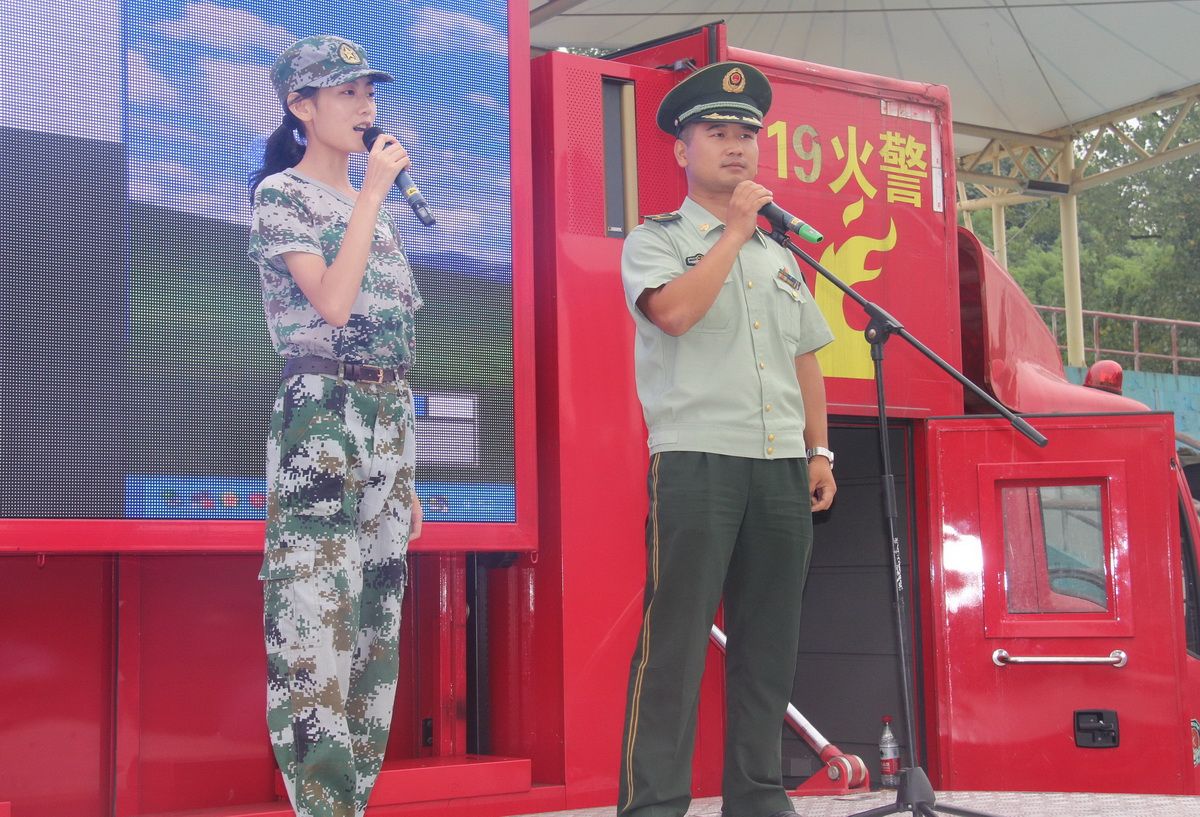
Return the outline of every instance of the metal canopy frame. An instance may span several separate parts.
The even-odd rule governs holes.
[[[1200,152],[1200,138],[1183,142],[1180,129],[1189,119],[1200,123],[1200,83],[1042,134],[1025,134],[955,121],[954,134],[988,139],[983,149],[957,159],[958,207],[968,228],[972,230],[971,213],[986,209],[992,212],[993,250],[999,263],[1007,269],[1005,207],[1040,200],[1050,196],[1059,196],[1068,366],[1085,366],[1081,275],[1079,256],[1077,196],[1082,192]],[[1133,141],[1122,126],[1148,114],[1157,114],[1168,124],[1162,138],[1149,150]],[[1116,167],[1098,169],[1092,161],[1103,139],[1110,134],[1129,147],[1137,158]],[[982,195],[969,199],[971,189]]]
[[[1037,200],[1045,196],[1028,193],[1030,182],[1050,181],[1069,185],[1071,193],[1078,193],[1200,151],[1200,139],[1185,142],[1180,139],[1181,126],[1189,119],[1200,122],[1200,83],[1169,94],[1157,96],[1112,112],[1041,134],[1026,134],[955,121],[953,127],[956,135],[986,138],[988,142],[983,149],[960,157],[957,164],[957,180],[981,192],[983,197],[960,201],[960,210],[971,211],[988,208],[994,204],[1016,204]],[[1153,112],[1168,121],[1168,127],[1158,145],[1149,150],[1133,142],[1121,126]],[[1118,167],[1101,170],[1092,167],[1092,159],[1103,138],[1110,133],[1132,149],[1139,158]],[[1085,147],[1069,176],[1063,177],[1061,157],[1065,149],[1077,145]]]

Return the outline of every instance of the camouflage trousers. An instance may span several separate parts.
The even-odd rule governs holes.
[[[275,755],[296,813],[302,817],[354,817],[362,815],[382,762],[388,736],[399,669],[398,642],[413,498],[415,450],[411,393],[405,383],[361,384],[309,373],[285,380],[276,401],[267,448],[269,499],[265,557],[261,577],[264,581],[264,623],[267,659],[267,720]]]

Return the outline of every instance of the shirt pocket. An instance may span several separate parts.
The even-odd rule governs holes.
[[[703,334],[724,334],[733,332],[740,309],[736,279],[732,274],[724,282],[713,304],[703,317],[691,330]]]
[[[786,341],[793,345],[798,344],[801,333],[802,305],[807,298],[807,293],[803,288],[798,292],[790,285],[776,276],[773,280],[775,287],[772,298],[776,317]]]
[[[791,282],[785,280],[777,273],[772,279],[777,289],[784,293],[793,303],[800,304],[805,303],[808,298],[807,288],[802,281],[798,281],[796,286],[793,286]]]

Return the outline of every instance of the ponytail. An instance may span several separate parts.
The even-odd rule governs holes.
[[[263,154],[262,166],[250,175],[250,196],[253,203],[255,190],[265,178],[273,174],[294,166],[304,157],[305,147],[296,137],[296,133],[304,134],[303,124],[289,109],[285,108],[283,120],[279,127],[268,137]],[[298,92],[305,97],[315,94],[316,88],[303,88]]]

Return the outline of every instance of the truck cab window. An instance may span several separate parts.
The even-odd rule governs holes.
[[[1099,612],[1109,610],[1109,591],[1106,567],[1108,561],[1101,487],[1097,485],[1022,486],[1006,486],[1001,489],[1005,551],[1005,582],[1008,612],[1013,613],[1044,613]]]
[[[1187,650],[1192,656],[1200,658],[1200,592],[1198,585],[1197,564],[1195,554],[1195,544],[1188,525],[1188,517],[1185,508],[1181,506],[1180,520],[1183,592],[1185,626]]]

